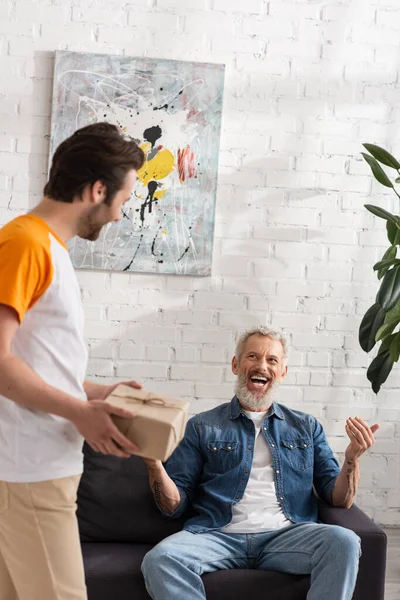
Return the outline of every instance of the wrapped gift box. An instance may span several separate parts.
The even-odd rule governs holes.
[[[166,461],[182,440],[185,430],[188,414],[189,402],[182,399],[175,399],[141,389],[137,389],[124,385],[119,385],[107,399],[109,403],[127,410],[136,415],[133,419],[128,419],[112,416],[114,422],[118,428],[126,437],[137,445],[140,449],[136,455],[151,459]]]

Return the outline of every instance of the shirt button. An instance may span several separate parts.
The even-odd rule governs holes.
[[[231,450],[232,449],[230,445],[228,448],[228,450]]]
[[[277,475],[278,474],[281,472],[278,470],[275,471]]]
[[[280,497],[280,500],[284,500],[284,497]]]
[[[263,427],[263,428],[266,432],[267,428],[267,427]]]
[[[307,446],[307,444],[304,444],[305,449]]]
[[[250,473],[249,472],[247,469],[243,472],[246,474]]]
[[[236,500],[239,500],[240,498],[240,496],[236,496]]]
[[[275,446],[276,445],[272,443],[271,446],[272,447],[274,448]]]
[[[291,448],[293,448],[293,445],[291,444],[288,446]]]
[[[217,451],[217,448],[215,447],[212,449],[215,451]]]
[[[253,447],[248,447],[248,451],[249,449],[251,452],[252,448]]]

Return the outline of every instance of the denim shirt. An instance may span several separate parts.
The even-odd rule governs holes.
[[[194,533],[199,533],[219,529],[229,524],[232,518],[232,505],[241,501],[247,485],[252,464],[255,441],[255,428],[253,423],[243,412],[238,400],[235,396],[232,401],[192,417],[188,422],[184,438],[165,465],[167,472],[177,486],[182,500],[173,514],[162,513],[167,517],[176,518],[189,509],[195,514],[185,522],[184,529]],[[266,415],[261,431],[271,451],[275,485],[277,498],[286,517],[294,523],[317,522],[317,503],[313,488],[322,499],[331,504],[333,487],[340,470],[339,465],[327,441],[321,424],[312,416],[274,403]]]

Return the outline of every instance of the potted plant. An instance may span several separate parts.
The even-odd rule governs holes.
[[[400,259],[396,258],[398,246],[400,245],[400,216],[391,213],[377,206],[368,204],[364,207],[377,217],[386,220],[387,235],[390,245],[379,262],[375,264],[373,268],[381,282],[375,303],[369,308],[362,320],[359,331],[359,342],[361,347],[365,352],[369,352],[379,343],[378,353],[369,366],[367,376],[373,390],[377,394],[389,375],[394,364],[399,360],[400,354]],[[394,193],[400,199],[394,184],[400,183],[400,162],[385,150],[375,144],[362,144],[368,153],[361,154],[370,167],[373,175],[378,182],[384,186],[392,189]],[[381,165],[388,167],[395,171],[394,182],[388,176]]]

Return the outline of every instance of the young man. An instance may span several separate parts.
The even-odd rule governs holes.
[[[143,153],[134,142],[125,140],[116,127],[105,123],[98,123],[79,130],[61,144],[54,154],[49,180],[45,187],[43,200],[33,211],[12,221],[0,230],[0,600],[86,600],[86,590],[75,510],[76,494],[83,464],[82,447],[84,437],[94,450],[123,457],[129,455],[120,448],[135,450],[135,446],[119,433],[111,418],[112,414],[130,418],[131,413],[113,408],[104,401],[115,386],[104,386],[84,381],[87,359],[87,353],[83,337],[83,315],[79,288],[66,245],[67,241],[76,235],[89,240],[97,239],[103,226],[120,218],[122,205],[130,198],[137,171],[143,164]]]
[[[145,556],[142,568],[148,592],[154,600],[206,599],[201,574],[223,569],[252,568],[279,571],[296,574],[311,574],[311,585],[307,600],[351,600],[356,581],[361,541],[353,532],[346,529],[317,523],[317,503],[313,491],[313,485],[323,500],[346,509],[352,505],[359,480],[359,460],[364,451],[372,445],[378,425],[370,427],[359,418],[347,420],[346,431],[350,439],[344,466],[341,470],[327,442],[321,425],[310,415],[290,409],[275,402],[277,389],[287,373],[287,346],[285,338],[276,331],[260,327],[245,333],[239,341],[232,364],[233,373],[237,375],[236,394],[231,402],[196,416],[189,421],[184,439],[164,468],[159,461],[147,461],[152,489],[158,506],[165,516],[178,517],[191,505],[195,515],[186,522],[184,530],[164,540]]]

